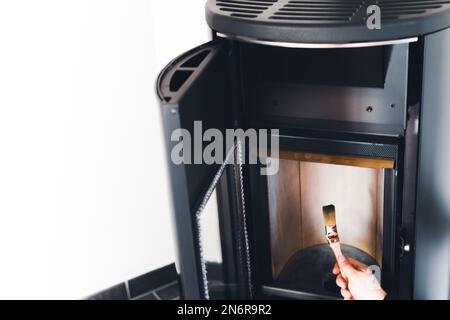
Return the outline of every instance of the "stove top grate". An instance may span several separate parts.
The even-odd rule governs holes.
[[[416,36],[445,28],[450,26],[450,0],[208,0],[207,7],[207,20],[211,27],[218,32],[229,34],[234,31],[233,35],[251,36],[273,41],[298,41],[313,42],[324,41],[327,36],[321,34],[327,32],[328,37],[339,41],[383,40]],[[381,20],[385,25],[379,30],[368,30],[366,22],[368,17],[367,8],[373,5],[380,6]]]

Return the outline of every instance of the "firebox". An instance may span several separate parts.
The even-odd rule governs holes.
[[[275,0],[207,0],[206,16],[213,40],[178,57],[163,70],[157,82],[158,95],[161,101],[171,181],[174,218],[177,241],[177,266],[184,299],[339,299],[340,295],[331,271],[335,261],[332,251],[326,243],[321,208],[334,203],[345,255],[355,258],[369,265],[390,295],[398,299],[427,298],[448,299],[450,294],[450,246],[448,189],[450,155],[446,144],[450,133],[450,61],[450,1]],[[203,130],[216,129],[223,133],[228,129],[266,129],[267,141],[276,136],[279,147],[251,148],[245,139],[236,138],[231,145],[224,146],[221,162],[177,162],[170,159],[175,148],[188,142],[176,138],[176,129],[183,129],[194,136],[196,121],[201,121]],[[279,164],[275,174],[263,175],[261,169],[274,160]],[[370,27],[369,22],[376,11],[380,14],[379,28]],[[256,164],[245,161],[255,153],[265,160]],[[201,152],[206,147],[192,147],[189,153]]]

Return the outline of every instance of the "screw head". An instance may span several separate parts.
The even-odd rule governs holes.
[[[372,106],[368,106],[366,109],[366,110],[368,113],[372,113],[373,111],[373,107]]]

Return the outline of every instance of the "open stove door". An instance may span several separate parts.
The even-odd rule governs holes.
[[[162,72],[158,80],[157,89],[161,102],[166,144],[168,157],[178,254],[177,267],[182,288],[182,297],[186,299],[241,298],[247,281],[243,275],[249,274],[239,268],[243,267],[239,257],[245,255],[245,245],[233,239],[244,239],[242,235],[237,235],[235,226],[239,223],[235,214],[239,211],[240,187],[240,168],[237,164],[237,145],[233,143],[227,146],[223,140],[223,148],[218,148],[213,152],[208,152],[211,142],[217,142],[216,135],[221,132],[224,139],[226,129],[234,129],[236,116],[235,92],[232,83],[231,53],[228,41],[216,40],[192,50],[171,62]],[[214,163],[205,157],[201,155],[214,155]],[[213,129],[211,136],[207,137],[209,129]],[[202,141],[203,132],[207,141]]]

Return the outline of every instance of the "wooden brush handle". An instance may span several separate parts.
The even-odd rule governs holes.
[[[341,247],[340,242],[336,242],[334,243],[330,243],[330,246],[333,251],[337,261],[338,261],[341,256],[343,256],[343,254],[341,250]],[[341,274],[344,279],[347,280],[347,278],[341,269]]]

